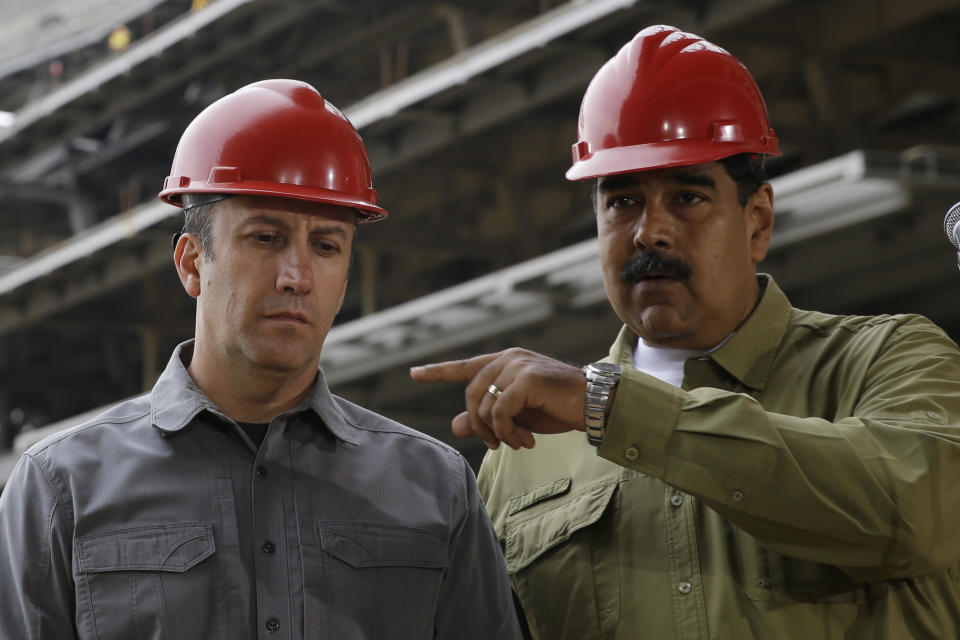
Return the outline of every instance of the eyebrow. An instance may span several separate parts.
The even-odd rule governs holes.
[[[717,187],[716,182],[711,176],[701,173],[690,173],[688,174],[677,174],[670,177],[669,181],[681,184],[708,188],[716,190]]]
[[[697,186],[716,190],[717,187],[716,182],[712,177],[704,173],[671,173],[664,179],[668,182],[682,185]],[[631,174],[618,174],[620,175],[605,176],[598,179],[597,188],[600,193],[617,191],[628,188],[636,183],[636,178]]]
[[[286,230],[290,230],[290,225],[282,219],[268,214],[259,214],[248,217],[243,224],[265,224],[277,227]],[[334,235],[342,237],[346,237],[346,231],[340,226],[332,224],[322,224],[319,226],[313,227],[309,230],[309,234]]]
[[[617,174],[619,175],[606,176],[600,177],[597,182],[597,190],[600,192],[607,192],[616,191],[625,188],[634,183],[634,178],[629,174]]]

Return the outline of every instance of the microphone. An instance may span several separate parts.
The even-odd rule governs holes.
[[[949,209],[944,220],[944,231],[949,241],[958,251],[958,268],[960,268],[960,201]]]

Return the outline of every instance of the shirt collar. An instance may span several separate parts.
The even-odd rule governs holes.
[[[202,412],[206,411],[223,419],[229,420],[198,387],[186,369],[192,355],[194,342],[192,339],[177,346],[166,367],[154,386],[151,395],[152,420],[155,427],[168,436],[181,431]],[[316,415],[335,437],[350,444],[358,444],[352,436],[352,427],[347,421],[326,384],[322,370],[318,370],[318,375],[311,391],[301,404],[287,413],[293,414],[307,410]]]
[[[776,353],[788,327],[792,309],[788,300],[771,276],[762,273],[757,275],[762,297],[753,312],[735,334],[717,349],[703,356],[710,358],[744,385],[757,390],[763,390]],[[624,325],[610,351],[610,359],[623,365],[632,365],[633,351],[637,336]]]

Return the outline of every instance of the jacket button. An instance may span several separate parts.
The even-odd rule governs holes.
[[[258,465],[255,471],[257,479],[264,479],[267,475],[267,471],[266,467],[262,465]]]
[[[678,493],[671,494],[670,500],[671,506],[678,507],[682,505],[684,499],[682,494]]]
[[[678,584],[678,590],[680,593],[685,595],[690,593],[692,590],[692,583],[685,581],[683,581]]]
[[[625,458],[632,461],[637,460],[639,456],[639,451],[636,447],[632,446],[626,449],[624,453]]]
[[[270,555],[274,553],[275,549],[275,544],[270,541],[265,541],[262,545],[262,550],[265,554]]]
[[[266,621],[265,626],[268,631],[272,633],[277,632],[280,628],[280,622],[275,618],[270,618]]]
[[[739,490],[735,490],[732,494],[732,496],[733,500],[739,502],[743,500],[744,496],[744,494]]]

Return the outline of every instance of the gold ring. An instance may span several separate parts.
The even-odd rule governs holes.
[[[502,395],[503,391],[494,384],[490,384],[487,391],[489,394],[495,398],[499,398]]]

